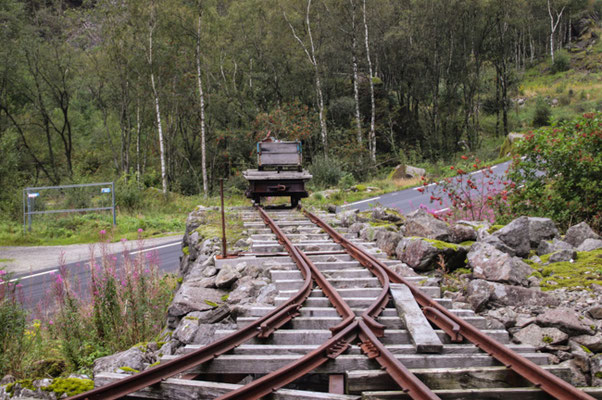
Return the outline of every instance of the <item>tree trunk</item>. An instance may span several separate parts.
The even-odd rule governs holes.
[[[565,8],[564,6],[559,13],[556,13],[556,22],[554,22],[554,18],[552,14],[552,10],[550,2],[550,0],[547,0],[548,11],[550,18],[550,28],[551,28],[549,41],[550,43],[550,54],[553,62],[554,60],[554,34],[557,28],[562,16],[562,15]]]
[[[357,131],[357,142],[361,145],[363,141],[362,135],[361,118],[359,100],[358,77],[357,47],[356,30],[356,24],[355,20],[356,14],[356,5],[355,0],[350,0],[352,11],[352,33],[351,31],[352,39],[352,53],[353,75],[353,83],[355,106],[356,127]]]
[[[376,144],[375,121],[375,96],[374,91],[373,72],[372,63],[370,55],[369,41],[369,37],[367,21],[366,14],[366,0],[363,0],[363,19],[365,34],[365,39],[366,55],[369,71],[369,79],[371,102],[371,117],[369,138],[370,156],[372,161],[375,162],[376,160]]]
[[[295,38],[300,44],[307,56],[314,69],[315,76],[316,94],[318,103],[321,138],[325,157],[328,158],[328,136],[324,110],[324,103],[321,83],[318,64],[315,53],[315,49],[310,22],[310,16],[311,0],[308,0],[307,5],[305,22],[311,47],[309,49],[297,34],[293,26],[285,15],[287,14],[283,12],[283,15],[289,26]]]
[[[151,19],[149,29],[149,48],[148,61],[150,68],[151,85],[154,98],[157,127],[159,136],[160,154],[162,185],[163,194],[167,196],[167,178],[166,169],[165,150],[161,118],[159,98],[158,92],[156,88],[153,64],[153,34],[156,21],[154,20],[155,16],[154,13],[155,11],[153,3],[151,14]]]
[[[205,197],[208,195],[207,168],[206,170],[206,133],[205,128],[204,95],[202,85],[201,65],[200,58],[200,49],[201,27],[201,13],[199,8],[197,31],[196,52],[197,82],[199,94],[200,108],[201,152],[201,163],[203,186],[203,190]]]

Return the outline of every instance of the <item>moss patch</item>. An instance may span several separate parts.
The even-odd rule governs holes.
[[[199,240],[210,238],[222,237],[221,220],[221,212],[218,210],[208,210],[204,216],[204,223],[194,230],[199,233]],[[243,226],[243,222],[239,213],[235,211],[225,211],[226,227],[226,233],[228,245],[233,246],[238,240],[242,238]]]
[[[602,249],[589,252],[579,252],[577,259],[573,262],[560,262],[549,264],[544,267],[534,262],[529,264],[540,272],[543,279],[541,283],[542,290],[551,290],[561,288],[574,289],[572,290],[582,289],[589,290],[592,284],[602,285]],[[542,262],[546,262],[550,255],[542,256]]]
[[[488,233],[492,234],[493,233],[503,228],[506,225],[493,225],[488,229]]]
[[[93,389],[94,385],[93,381],[88,379],[70,378],[55,378],[52,384],[41,389],[48,392],[54,392],[59,399],[63,394],[67,394],[69,396],[73,396]]]
[[[119,367],[119,369],[125,372],[127,372],[138,373],[139,371],[133,368],[126,366],[121,366],[123,367]]]
[[[432,239],[418,237],[414,237],[414,238],[423,240],[431,244],[436,248],[441,250],[448,249],[458,250],[459,246],[459,245],[446,242]]]

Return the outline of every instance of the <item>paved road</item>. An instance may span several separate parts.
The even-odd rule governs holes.
[[[58,271],[58,264],[26,273],[18,273],[13,276],[13,281],[18,280],[21,286],[24,305],[36,314],[41,314],[52,309],[52,283]],[[182,253],[181,247],[182,239],[181,235],[159,240],[153,240],[152,244],[148,243],[139,246],[134,242],[127,246],[130,250],[130,256],[134,257],[140,253],[146,254],[158,263],[160,270],[165,273],[177,272],[179,265],[179,258]],[[75,291],[84,297],[90,282],[89,256],[79,261],[64,264],[70,276],[70,281],[76,285]],[[123,260],[123,245],[119,244],[119,252],[113,253],[111,257],[115,256],[119,270]],[[96,248],[96,256],[101,252]],[[112,248],[113,252],[117,250],[116,246]],[[98,261],[100,256],[95,257]]]
[[[396,208],[404,214],[407,214],[417,209],[422,205],[433,211],[440,212],[448,211],[448,204],[439,205],[438,203],[431,203],[430,200],[431,193],[428,191],[421,193],[415,188],[400,191],[388,193],[374,198],[366,199],[353,203],[348,204],[338,208],[337,211],[341,211],[357,209],[363,211],[375,206],[382,206],[392,208]],[[505,162],[491,167],[496,176],[503,177],[510,163],[510,162]],[[482,177],[482,170],[471,172],[473,179],[478,183]]]

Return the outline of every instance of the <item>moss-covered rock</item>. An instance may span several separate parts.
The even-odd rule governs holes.
[[[91,379],[69,378],[57,378],[53,380],[51,385],[42,388],[43,391],[50,392],[54,392],[57,398],[60,398],[63,394],[67,394],[67,396],[72,396],[94,389],[94,383]]]

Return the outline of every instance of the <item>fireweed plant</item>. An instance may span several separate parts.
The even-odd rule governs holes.
[[[120,257],[108,254],[108,234],[104,230],[100,232],[100,261],[96,259],[95,245],[90,247],[90,267],[91,283],[78,292],[76,283],[70,277],[64,261],[53,278],[53,293],[58,309],[53,327],[61,342],[61,350],[66,360],[74,370],[87,370],[95,358],[126,349],[136,344],[152,340],[163,328],[165,314],[177,282],[175,277],[170,275],[161,276],[158,272],[158,261],[154,253],[137,252],[136,257],[131,257],[127,241],[123,240],[123,250]],[[136,245],[138,250],[142,250],[143,242],[140,238]]]
[[[457,166],[450,166],[450,170],[456,174],[439,181],[431,180],[422,177],[422,187],[416,189],[420,192],[430,193],[430,202],[449,209],[444,212],[431,212],[437,217],[449,222],[460,220],[487,221],[494,223],[496,216],[496,211],[505,205],[508,193],[516,187],[514,183],[496,175],[492,167],[483,167],[481,161],[477,158],[470,160],[468,156],[463,155],[461,164]]]

